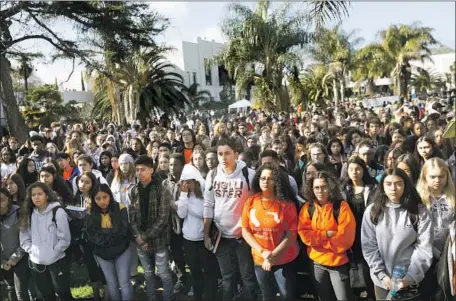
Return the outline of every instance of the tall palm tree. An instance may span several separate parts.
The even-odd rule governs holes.
[[[172,64],[168,63],[162,55],[162,49],[156,48],[157,49],[142,50],[135,53],[119,65],[118,72],[119,79],[124,89],[124,95],[125,113],[129,122],[136,120],[138,114],[142,108],[148,112],[159,109],[166,111],[172,110],[176,112],[180,111],[188,101],[182,92],[183,84],[183,79],[180,74],[171,71],[174,67]]]
[[[283,81],[285,70],[295,65],[300,65],[300,58],[295,49],[307,44],[309,37],[303,26],[306,21],[305,15],[293,9],[290,3],[285,4],[275,11],[270,10],[270,1],[260,0],[253,10],[246,6],[235,3],[228,7],[234,16],[225,20],[222,26],[222,32],[227,36],[229,41],[227,47],[211,61],[220,65],[224,65],[229,75],[236,83],[236,97],[239,98],[247,89],[253,85],[253,101],[259,106],[280,111],[289,109],[289,96]]]
[[[311,66],[309,66],[304,72],[300,74],[297,68],[293,68],[292,74],[288,79],[290,86],[290,91],[292,102],[295,105],[303,104],[304,109],[307,108],[308,104],[313,103],[324,104],[327,100],[332,98],[333,76],[328,67],[322,64]]]
[[[29,92],[28,91],[28,80],[34,70],[34,68],[31,62],[30,58],[24,55],[23,57],[22,55],[19,61],[20,65],[19,66],[18,71],[24,81],[24,85],[25,93]]]
[[[205,90],[199,90],[199,85],[198,83],[194,83],[189,86],[183,86],[182,91],[185,94],[192,105],[193,106],[197,108],[200,104],[211,100],[211,95],[209,91]]]
[[[317,0],[312,0],[306,3],[310,6],[309,18],[315,25],[317,33],[322,28],[331,21],[336,21],[340,22],[344,16],[349,16],[348,8],[350,7],[350,1],[339,1]]]
[[[346,79],[348,75],[348,72],[353,64],[355,56],[355,46],[359,44],[363,39],[356,37],[356,30],[349,33],[344,32],[341,27],[341,23],[330,29],[322,28],[320,31],[319,37],[316,42],[309,47],[310,52],[315,60],[329,66],[329,70],[333,75],[333,85],[332,85],[335,104],[337,107],[339,103],[339,94],[341,102],[345,100],[345,95]]]
[[[362,81],[366,81],[366,94],[371,96],[374,92],[375,84],[375,79],[380,78],[386,75],[390,72],[394,62],[387,54],[380,44],[370,44],[357,51],[355,57],[354,62],[352,65],[352,78],[360,84]]]
[[[444,82],[441,76],[431,70],[421,68],[417,68],[417,73],[413,74],[411,78],[411,85],[415,88],[417,93],[424,93],[431,90],[435,91],[436,90],[444,86]]]
[[[431,52],[430,47],[438,43],[432,34],[433,29],[429,27],[421,27],[419,23],[415,23],[411,25],[406,25],[402,24],[398,25],[393,25],[379,33],[379,34],[382,39],[382,46],[390,58],[394,60],[394,66],[391,74],[394,79],[395,95],[406,97],[408,85],[411,78],[412,73],[410,61],[415,60],[423,61],[430,58]]]

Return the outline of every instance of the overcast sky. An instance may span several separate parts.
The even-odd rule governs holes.
[[[416,21],[421,22],[423,26],[428,26],[434,28],[434,36],[440,43],[455,49],[455,2],[399,2],[393,1],[391,2],[353,2],[350,11],[350,16],[343,21],[343,29],[347,31],[357,30],[357,36],[363,38],[365,44],[375,41],[377,32],[393,24],[410,24]],[[175,64],[183,68],[182,47],[182,41],[191,41],[195,42],[197,37],[222,42],[226,41],[219,30],[220,21],[226,16],[228,2],[170,2],[151,2],[150,6],[156,9],[171,20],[171,26],[160,39],[176,48],[174,52],[167,55],[168,59]],[[44,83],[54,83],[56,78],[59,83],[66,80],[71,70],[71,61],[59,61],[53,64],[35,63],[36,74]],[[81,83],[80,76],[83,66],[78,66],[70,80],[61,86],[65,89],[81,90]],[[30,50],[40,48],[44,53],[48,46],[41,43],[28,46]],[[71,32],[71,27],[63,23],[60,27],[62,32]]]

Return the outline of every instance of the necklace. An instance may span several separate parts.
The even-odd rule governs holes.
[[[275,199],[273,200],[271,205],[269,207],[265,207],[263,203],[263,199],[261,196],[260,201],[261,199],[261,203],[263,210],[267,211],[268,210],[275,204]]]

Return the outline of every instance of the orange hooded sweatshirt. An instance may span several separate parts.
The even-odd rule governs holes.
[[[343,265],[349,262],[346,251],[350,249],[354,243],[356,228],[356,222],[353,214],[347,202],[342,200],[340,206],[338,222],[335,221],[333,214],[333,204],[329,203],[321,206],[316,201],[314,202],[315,210],[311,221],[308,209],[310,203],[306,203],[301,210],[299,216],[298,229],[298,233],[304,244],[308,246],[307,251],[309,258],[316,263],[324,266],[335,267]],[[336,231],[336,235],[328,239],[326,231]]]

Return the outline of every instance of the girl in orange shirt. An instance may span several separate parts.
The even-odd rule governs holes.
[[[346,251],[350,249],[354,243],[356,228],[356,222],[353,214],[347,202],[342,199],[340,191],[336,181],[329,173],[322,171],[306,183],[307,199],[312,200],[303,206],[299,215],[298,232],[304,244],[306,244],[309,257],[313,262],[312,272],[317,292],[321,301],[332,301],[336,300],[353,301],[354,297],[350,284],[350,278],[349,274],[350,266]]]
[[[275,300],[275,294],[274,287],[276,282],[283,300],[293,300],[295,288],[295,274],[292,261],[297,257],[299,250],[297,239],[297,211],[292,199],[291,190],[287,188],[287,177],[280,169],[266,163],[257,171],[253,180],[252,187],[254,193],[245,203],[242,216],[242,236],[252,249],[255,273],[263,296],[263,300]]]

